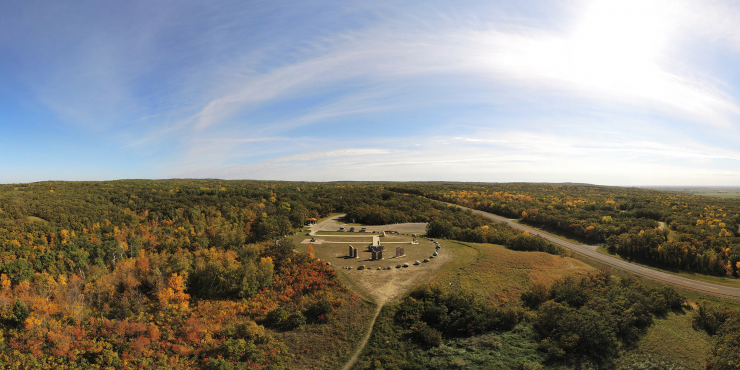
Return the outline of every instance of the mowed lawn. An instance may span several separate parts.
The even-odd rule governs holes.
[[[339,271],[344,267],[351,267],[355,269],[361,265],[374,269],[378,267],[386,267],[406,263],[412,264],[417,260],[421,261],[431,256],[435,251],[435,244],[427,239],[417,238],[418,244],[408,244],[414,239],[409,236],[380,238],[380,244],[385,245],[386,249],[383,253],[384,260],[371,261],[372,253],[367,249],[373,238],[367,238],[358,242],[346,240],[341,237],[326,238],[325,241],[331,241],[336,243],[311,244],[316,257],[329,262]],[[298,251],[305,252],[309,244],[301,244],[305,237],[299,236],[294,238],[294,242]],[[358,259],[348,258],[348,254],[350,245],[358,249]],[[405,253],[405,257],[395,258],[396,247],[402,247]],[[442,249],[439,253],[445,253]],[[315,237],[320,239],[321,235]]]

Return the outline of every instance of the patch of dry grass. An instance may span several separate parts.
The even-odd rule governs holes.
[[[535,283],[550,284],[555,280],[567,275],[584,273],[594,268],[583,262],[572,258],[552,255],[540,252],[525,252],[509,250],[500,245],[467,243],[454,243],[460,245],[459,249],[469,248],[466,254],[471,255],[471,251],[475,251],[476,257],[467,264],[454,269],[449,269],[438,277],[437,282],[441,284],[456,286],[466,291],[472,292],[497,304],[505,304],[518,301],[520,295]]]
[[[366,331],[376,306],[372,303],[350,292],[345,292],[345,303],[339,310],[337,319],[327,324],[315,325],[305,325],[296,330],[285,332],[273,332],[274,336],[285,344],[293,356],[288,364],[287,368],[307,370],[340,369],[353,353],[362,336]]]
[[[684,313],[669,313],[664,319],[656,319],[654,325],[649,328],[647,334],[639,341],[637,349],[633,352],[644,355],[652,355],[666,358],[687,368],[694,369],[704,369],[705,357],[711,346],[711,338],[706,332],[699,330],[694,330],[691,323],[692,319],[692,312],[688,311]]]

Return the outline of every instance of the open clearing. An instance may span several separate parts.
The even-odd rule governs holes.
[[[455,259],[448,264],[433,282],[438,284],[459,287],[465,291],[471,292],[497,305],[504,305],[518,300],[522,292],[528,290],[533,284],[537,283],[549,285],[554,281],[565,276],[583,274],[595,268],[574,258],[552,255],[541,252],[529,252],[513,251],[499,245],[455,242],[450,244],[450,249]]]
[[[445,245],[449,243],[443,240],[437,257],[431,258],[436,249],[435,244],[431,240],[402,235],[397,235],[378,238],[381,245],[385,245],[384,260],[371,260],[372,254],[368,248],[374,239],[371,235],[365,238],[324,236],[314,236],[325,241],[320,244],[310,243],[313,247],[317,258],[331,263],[334,268],[345,280],[349,280],[364,295],[380,305],[398,297],[420,282],[427,281],[446,262],[450,260],[452,254],[446,250]],[[294,238],[300,251],[305,251],[309,244],[303,243],[306,236],[299,235]],[[358,250],[358,258],[348,258],[350,244]],[[401,257],[395,257],[396,246],[404,249],[405,255]],[[408,263],[408,267],[396,267]],[[416,260],[420,261],[420,265],[414,265]],[[357,270],[361,266],[365,266],[364,270]],[[418,244],[411,244],[415,238]],[[429,262],[422,261],[429,258]]]

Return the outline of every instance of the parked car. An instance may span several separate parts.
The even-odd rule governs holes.
[[[355,227],[354,229],[354,227],[350,227],[350,231],[349,229],[350,232],[354,232]]]
[[[345,231],[345,227],[343,226],[342,225],[339,229],[340,232],[344,232]]]
[[[366,232],[366,228],[364,227],[362,228],[361,228],[360,232]]]

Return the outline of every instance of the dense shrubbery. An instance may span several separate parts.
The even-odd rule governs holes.
[[[608,363],[619,354],[620,347],[634,345],[647,327],[651,325],[653,316],[663,315],[669,310],[681,309],[685,299],[670,287],[656,289],[648,288],[631,279],[613,280],[606,271],[599,271],[580,278],[568,277],[555,282],[551,287],[536,286],[522,295],[522,302],[535,311],[534,327],[540,338],[540,348],[547,353],[548,359],[553,362],[574,363],[592,362],[598,364]]]
[[[496,330],[508,330],[514,327],[519,321],[519,313],[512,309],[504,310],[482,302],[472,294],[454,290],[446,290],[434,285],[417,287],[399,306],[395,315],[396,321],[409,331],[410,335],[426,345],[431,346],[437,346],[441,343],[442,337],[454,337],[458,336],[467,337]]]
[[[682,309],[685,299],[671,287],[651,288],[631,279],[615,279],[607,271],[596,271],[584,276],[571,276],[555,281],[551,286],[535,285],[521,296],[525,309],[509,303],[509,308],[496,307],[491,302],[482,302],[464,292],[432,285],[418,287],[401,303],[387,308],[380,316],[369,345],[358,366],[362,369],[403,369],[496,368],[495,363],[504,368],[535,368],[538,363],[570,368],[609,368],[624,351],[634,346],[652,323],[654,317],[666,315],[669,311]],[[514,358],[505,359],[500,338],[505,338],[516,347]],[[475,350],[476,354],[462,355]],[[523,356],[528,347],[532,351]],[[505,367],[502,362],[509,361]]]
[[[503,223],[492,222],[488,225],[484,225],[473,229],[465,229],[457,227],[446,221],[434,220],[427,225],[427,236],[435,238],[443,238],[459,240],[468,242],[500,244],[505,246],[510,249],[520,251],[538,251],[557,255],[561,255],[566,252],[563,248],[545,239],[538,236],[531,235],[527,232],[522,232],[512,228]]]
[[[525,232],[512,238],[506,242],[505,246],[510,249],[521,251],[538,251],[557,255],[561,255],[565,253],[565,249],[539,236],[529,234]]]
[[[693,323],[695,328],[704,330],[709,334],[713,336],[713,343],[707,361],[706,368],[714,370],[727,370],[740,368],[740,311],[734,309],[730,309],[721,305],[707,302],[700,302],[698,311],[694,314]]]

